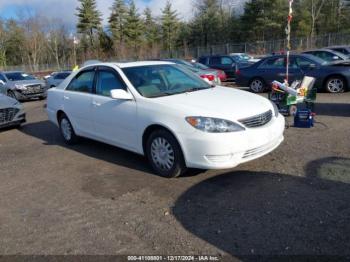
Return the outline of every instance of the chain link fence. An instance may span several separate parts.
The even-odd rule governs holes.
[[[153,54],[146,54],[139,58],[139,60],[157,58],[175,58],[188,59],[197,58],[204,55],[239,53],[248,53],[257,57],[285,50],[287,44],[285,39],[278,40],[274,40],[254,42],[238,43],[229,43],[216,45],[181,48],[170,52],[164,51],[157,52],[157,55]],[[294,51],[301,51],[314,48],[323,48],[328,46],[343,45],[350,45],[350,34],[328,34],[326,35],[318,36],[311,38],[312,37],[295,38],[291,39],[291,49]],[[8,66],[0,67],[0,70],[6,71],[47,72],[73,68],[73,64],[66,64],[61,64],[60,68],[55,64],[24,65]],[[134,61],[135,57],[131,57],[128,59],[122,59],[125,61]],[[119,59],[107,59],[112,61],[116,61]]]
[[[194,47],[183,49],[178,49],[172,52],[163,51],[161,54],[162,58],[170,57],[177,58],[197,58],[204,55],[239,53],[247,53],[258,56],[269,54],[282,51],[286,49],[287,43],[287,39],[282,39],[278,40],[274,40],[242,43],[229,43],[217,45],[212,45],[204,47]],[[350,45],[350,34],[329,34],[325,35],[312,37],[291,38],[291,49],[294,51],[301,51],[316,48],[321,48],[338,45]]]

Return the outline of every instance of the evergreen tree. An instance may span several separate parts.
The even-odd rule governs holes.
[[[168,0],[166,4],[164,9],[162,11],[162,15],[161,19],[162,25],[162,33],[163,43],[165,50],[167,50],[170,55],[173,50],[176,39],[178,28],[178,16],[176,11],[172,10],[172,6],[169,0]]]
[[[130,4],[126,19],[125,33],[126,39],[127,44],[134,49],[134,54],[137,55],[138,47],[140,46],[141,42],[141,38],[143,31],[143,24],[140,18],[140,16],[136,8],[134,1],[132,0]]]
[[[127,13],[128,12],[127,7],[125,4],[124,0],[115,0],[112,6],[111,10],[111,14],[109,18],[109,25],[111,33],[112,33],[113,39],[115,43],[122,44],[125,38],[125,29]]]
[[[148,6],[144,11],[144,15],[145,35],[145,40],[148,47],[152,47],[154,44],[158,42],[160,38],[159,35],[158,25],[156,23],[152,15],[151,9]]]
[[[78,18],[77,31],[82,34],[84,35],[88,35],[90,40],[90,42],[91,48],[94,44],[94,40],[93,42],[95,31],[96,33],[101,26],[101,15],[99,11],[97,9],[96,0],[77,0],[80,2],[80,6],[78,7],[77,8],[78,13],[76,14]]]

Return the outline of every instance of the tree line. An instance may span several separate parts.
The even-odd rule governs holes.
[[[236,43],[262,41],[285,38],[286,19],[288,11],[288,0],[247,0],[242,9],[236,6],[237,0],[195,0],[191,2],[193,13],[191,19],[181,17],[178,11],[173,8],[170,1],[166,2],[159,16],[155,16],[149,7],[140,12],[133,0],[115,0],[110,8],[107,24],[103,23],[101,12],[97,8],[96,0],[76,0],[80,3],[76,11],[77,20],[76,30],[69,29],[61,20],[51,19],[35,14],[23,16],[19,19],[0,19],[0,66],[25,64],[36,70],[38,64],[53,64],[58,68],[62,68],[67,64],[72,65],[91,58],[103,59],[128,60],[132,59],[155,58],[162,56],[171,56],[174,50],[202,46],[207,46],[225,43]],[[329,33],[350,33],[350,0],[294,0],[294,17],[292,23],[292,37],[309,37]]]

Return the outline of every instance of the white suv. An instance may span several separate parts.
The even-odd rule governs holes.
[[[50,120],[59,126],[63,138],[69,144],[75,143],[79,136],[93,139],[113,145],[147,156],[152,167],[159,174],[166,177],[175,177],[181,175],[188,168],[213,169],[224,169],[234,167],[241,163],[258,158],[274,150],[283,140],[285,122],[275,106],[267,99],[247,92],[224,87],[213,87],[196,75],[170,62],[150,62],[114,63],[100,63],[84,67],[71,75],[58,87],[48,90],[47,112]]]

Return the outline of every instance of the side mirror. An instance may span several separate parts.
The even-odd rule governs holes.
[[[2,80],[0,80],[0,85],[5,85],[5,82]]]
[[[133,100],[133,96],[128,92],[122,89],[114,89],[110,91],[111,98],[119,100]]]

